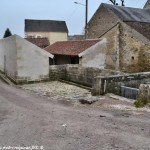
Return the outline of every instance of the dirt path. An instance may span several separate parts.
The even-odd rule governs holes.
[[[45,150],[111,150],[109,149],[118,150],[150,150],[150,113],[146,112],[126,111],[119,110],[99,107],[87,105],[76,105],[68,101],[64,98],[58,96],[56,100],[50,97],[43,97],[36,94],[11,87],[4,84],[0,82],[0,146],[19,146],[23,147],[32,146],[43,146]]]

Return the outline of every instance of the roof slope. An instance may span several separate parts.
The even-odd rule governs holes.
[[[128,25],[140,33],[148,39],[150,40],[150,23],[146,23],[134,22],[126,22],[127,26]]]
[[[102,3],[100,7],[103,6],[114,13],[114,14],[118,16],[121,20],[126,22],[127,21],[141,22],[150,23],[150,11],[146,9],[135,8],[127,7],[113,5],[107,4]]]
[[[78,54],[84,51],[90,47],[94,45],[101,40],[82,40],[80,41],[67,41],[57,42],[45,48],[45,50],[46,50],[51,53],[54,54],[63,55],[78,56]]]
[[[41,48],[44,48],[50,45],[48,38],[25,38],[26,40],[36,45]]]
[[[68,29],[65,21],[61,21],[49,20],[35,20],[25,19],[25,32],[68,32]]]

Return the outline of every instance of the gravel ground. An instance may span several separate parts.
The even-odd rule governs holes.
[[[59,100],[57,99],[62,100],[64,97],[65,99],[65,100],[73,103],[76,105],[80,104],[79,103],[79,100],[83,99],[90,100],[94,101],[95,103],[92,104],[91,107],[95,107],[111,109],[115,109],[124,110],[129,111],[127,110],[136,111],[145,111],[150,112],[150,108],[135,108],[135,106],[133,104],[134,101],[118,96],[111,94],[110,94],[103,96],[91,96],[91,92],[89,90],[85,89],[72,85],[71,85],[57,81],[54,81],[50,82],[33,84],[27,84],[19,87],[21,88],[28,91],[33,92],[39,95],[40,96],[45,96],[49,98],[47,99]],[[110,98],[113,97],[115,98]]]
[[[39,95],[44,96],[48,96],[46,97],[52,98],[57,100],[59,98],[65,98],[70,101],[75,103],[76,101],[77,103],[80,98],[90,98],[92,97],[90,91],[73,85],[71,85],[57,81],[51,81],[53,82],[49,82],[34,84],[27,84],[19,87],[26,90],[32,91]]]

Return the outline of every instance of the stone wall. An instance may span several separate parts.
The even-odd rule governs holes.
[[[106,67],[105,67],[106,69],[119,70],[119,52],[120,54],[119,49],[119,39],[120,33],[119,29],[120,25],[119,23],[117,24],[110,30],[102,36],[102,38],[106,38],[107,39],[106,50],[105,49],[106,53],[106,58],[105,62]]]
[[[146,100],[150,103],[150,84],[141,84],[139,88],[139,92],[138,99],[141,100],[147,101]]]
[[[113,14],[112,12],[108,11],[105,7],[101,5],[101,7],[100,5],[101,9],[98,8],[98,9],[93,16],[89,22],[86,28],[87,39],[88,38],[98,38],[103,34],[109,30],[111,28],[119,21],[118,17]]]
[[[121,22],[117,24],[107,32],[103,35],[102,34],[101,38],[105,38],[107,40],[106,49],[106,59],[105,63],[106,69],[119,70],[123,72],[129,73],[133,73],[140,72],[150,71],[150,44],[149,40],[135,30],[133,29],[129,26],[122,22]]]
[[[131,74],[110,76],[106,77],[102,76],[94,78],[92,89],[92,95],[102,95],[108,93],[113,93],[119,95],[121,94],[121,86],[125,86],[135,88],[139,88],[140,84],[145,83],[146,83],[150,82],[150,72],[144,72],[146,73],[142,72],[144,73],[137,73]]]
[[[127,25],[123,23],[121,23],[120,26],[120,33],[119,48],[120,54],[119,58],[120,70],[124,72],[132,73],[137,72],[150,71],[150,44],[148,40],[143,36],[139,33]]]
[[[98,76],[106,76],[122,74],[120,72],[112,71],[113,70],[102,69],[86,67],[82,67],[81,65],[57,65],[55,66],[50,66],[50,72],[49,74],[50,80],[56,80],[60,79],[73,82],[84,85],[91,87],[92,87],[94,78]]]

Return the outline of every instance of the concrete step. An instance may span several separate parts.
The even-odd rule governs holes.
[[[7,79],[7,75],[6,77],[3,73],[0,72],[0,80],[1,80],[7,84],[10,85],[14,86],[15,85],[8,77]]]

